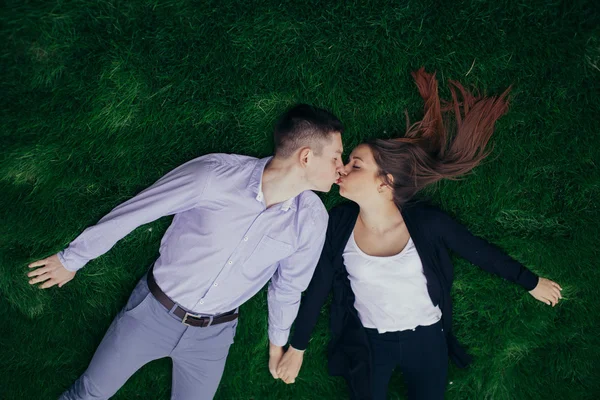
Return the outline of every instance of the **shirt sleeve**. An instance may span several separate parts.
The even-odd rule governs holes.
[[[489,272],[502,277],[510,281],[518,284],[529,291],[535,288],[538,282],[538,276],[533,273],[520,263],[505,253],[499,248],[483,239],[472,234],[469,230],[442,211],[437,209],[433,215],[435,219],[434,223],[441,228],[441,237],[446,246],[453,251],[473,264]]]
[[[164,216],[171,215],[185,211],[195,207],[203,194],[206,187],[210,181],[213,161],[208,155],[193,160],[173,170],[136,196],[115,208],[100,220],[97,224],[86,229],[62,251],[58,253],[59,260],[68,271],[76,271],[82,268],[87,262],[100,256],[110,250],[117,242],[136,228]]]
[[[308,226],[302,226],[300,245],[295,253],[280,262],[278,268],[272,278],[268,290],[269,324],[268,332],[271,343],[278,346],[286,345],[290,330],[298,312],[302,292],[306,289],[312,277],[324,244],[327,225],[328,216],[323,207],[323,212],[311,217]]]
[[[321,310],[332,288],[334,277],[333,258],[333,230],[331,216],[328,224],[325,243],[313,276],[311,281],[302,299],[300,307],[294,325],[294,332],[290,343],[293,348],[300,350],[304,350],[307,348],[310,338],[318,320]]]

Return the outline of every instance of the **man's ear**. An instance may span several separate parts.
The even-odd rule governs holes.
[[[303,167],[307,165],[309,161],[309,160],[312,156],[312,152],[310,148],[306,147],[301,149],[300,148],[299,156],[300,162]]]

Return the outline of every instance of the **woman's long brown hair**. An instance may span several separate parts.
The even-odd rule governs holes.
[[[470,171],[482,161],[490,152],[486,147],[494,130],[495,123],[508,109],[507,97],[510,87],[498,97],[481,97],[466,90],[459,82],[449,81],[452,100],[448,101],[441,101],[438,92],[438,84],[435,74],[429,74],[422,68],[412,74],[421,96],[424,100],[424,116],[422,120],[412,125],[407,124],[407,133],[401,138],[384,140],[379,138],[368,143],[380,170],[381,175],[394,191],[394,201],[399,208],[413,197],[416,193],[425,187],[444,178],[453,179]]]

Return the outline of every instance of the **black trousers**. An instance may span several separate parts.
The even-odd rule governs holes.
[[[448,362],[448,353],[445,334],[440,321],[430,326],[420,326],[412,330],[379,334],[376,329],[366,329],[370,344],[372,357],[372,391],[374,400],[385,400],[387,396],[388,386],[393,371],[397,366],[402,373],[408,390],[408,399],[415,400],[443,399],[447,380]]]

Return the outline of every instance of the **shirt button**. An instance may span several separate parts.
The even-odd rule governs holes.
[[[233,261],[229,260],[228,263],[230,265],[234,264],[233,263]]]
[[[248,241],[249,237],[248,239],[248,236],[246,236],[242,239],[245,241]]]
[[[200,300],[199,304],[204,304],[204,301],[202,300]]]
[[[218,283],[214,283],[214,285],[212,286],[217,287],[218,285]]]

